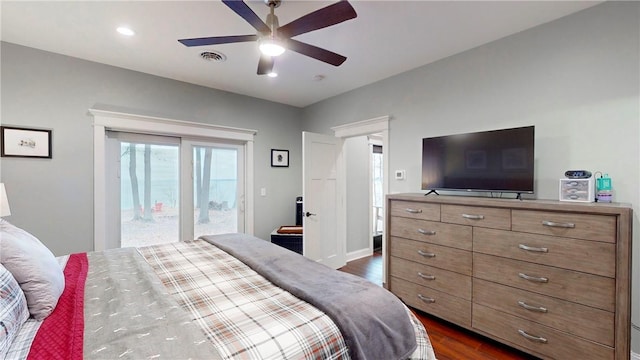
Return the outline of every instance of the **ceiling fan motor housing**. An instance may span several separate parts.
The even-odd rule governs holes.
[[[268,6],[274,8],[276,8],[280,6],[281,2],[281,0],[264,0],[264,3]]]

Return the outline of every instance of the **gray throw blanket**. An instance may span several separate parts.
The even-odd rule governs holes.
[[[341,331],[353,359],[383,359],[387,360],[408,358],[416,348],[416,334],[403,303],[388,291],[362,278],[335,270],[268,242],[246,234],[203,235],[202,238],[237,258],[270,281],[301,299],[310,303],[331,317]]]

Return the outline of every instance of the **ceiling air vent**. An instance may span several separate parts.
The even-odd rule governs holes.
[[[219,52],[211,51],[205,51],[200,54],[201,58],[208,61],[219,62],[223,62],[226,60],[226,56],[223,54]]]

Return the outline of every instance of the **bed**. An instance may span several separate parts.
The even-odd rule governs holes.
[[[13,359],[395,359],[435,359],[426,330],[410,310],[388,291],[361,278],[331,269],[266,241],[244,234],[231,234],[207,236],[191,241],[137,248],[127,248],[54,257],[37,238],[1,219],[0,224],[0,358]]]

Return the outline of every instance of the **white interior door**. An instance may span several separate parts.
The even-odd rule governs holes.
[[[303,240],[303,254],[311,259],[336,269],[346,265],[346,241],[344,233],[343,215],[344,199],[340,178],[342,139],[327,135],[303,132],[303,204],[304,208],[303,225],[304,229]]]

